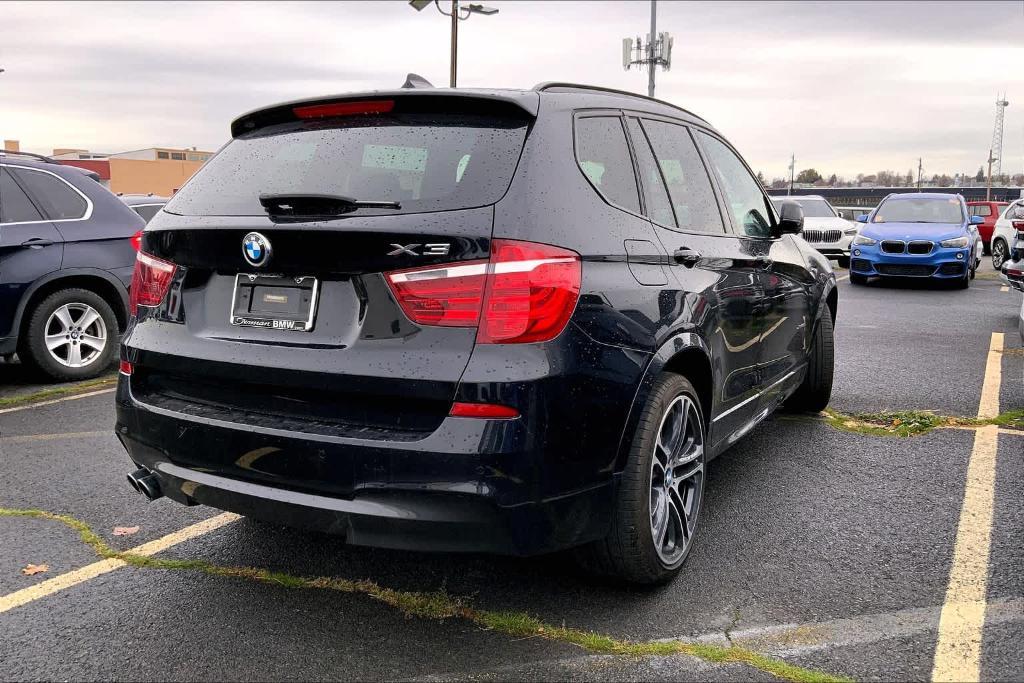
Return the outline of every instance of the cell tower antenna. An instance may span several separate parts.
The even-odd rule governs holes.
[[[1002,175],[1001,168],[1003,153],[1004,116],[1005,109],[1009,104],[1004,94],[1003,96],[997,96],[996,107],[996,114],[990,151],[990,157],[994,165],[992,170],[997,178]]]

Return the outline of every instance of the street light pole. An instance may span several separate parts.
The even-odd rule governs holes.
[[[459,13],[458,0],[452,0],[451,7],[451,36],[450,59],[450,88],[456,88],[457,80],[457,50]]]

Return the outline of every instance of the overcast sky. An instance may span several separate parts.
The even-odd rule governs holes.
[[[657,27],[675,37],[672,71],[658,73],[657,96],[700,113],[723,132],[755,167],[769,177],[786,175],[790,152],[797,155],[797,167],[851,175],[889,169],[906,172],[923,156],[925,173],[978,170],[990,146],[997,91],[1008,93],[1003,172],[1024,172],[1024,2],[786,3],[708,3],[660,1]],[[0,3],[0,137],[21,140],[24,149],[48,153],[55,147],[77,147],[106,152],[154,146],[193,146],[216,150],[228,137],[230,119],[252,108],[297,97],[400,86],[409,70],[447,86],[449,22],[432,6],[417,14],[404,0],[385,2],[275,3]],[[527,88],[545,80],[566,80],[646,92],[646,74],[621,67],[621,39],[649,30],[649,2],[527,2],[487,0],[501,12],[493,17],[475,16],[460,25],[460,85]]]

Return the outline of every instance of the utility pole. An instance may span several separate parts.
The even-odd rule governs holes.
[[[452,0],[451,7],[451,30],[450,53],[450,87],[455,89],[457,82],[457,54],[459,11],[458,0]]]
[[[670,70],[671,64],[672,37],[666,31],[658,35],[656,21],[656,0],[651,0],[650,29],[646,44],[639,35],[636,39],[628,38],[623,39],[623,68],[628,71],[634,65],[646,66],[648,70],[648,96],[653,98],[655,94],[655,76],[657,67],[662,66],[666,71]]]
[[[920,191],[922,182],[922,160],[923,159],[919,158],[918,170],[917,185],[917,190]]]
[[[789,165],[790,175],[790,181],[788,190],[786,195],[792,195],[793,187],[794,183],[795,161],[795,154],[791,156],[791,161]]]
[[[992,174],[992,164],[998,160],[993,155],[993,151],[991,148],[990,150],[988,161],[988,169],[986,191],[986,201],[991,201]]]
[[[650,34],[651,40],[648,41],[649,77],[648,82],[648,96],[653,98],[655,93],[655,77],[656,71],[655,56],[655,41],[652,39],[657,35],[656,30],[656,0],[651,0],[651,11],[650,16],[651,20],[650,29]]]
[[[1003,155],[1004,112],[1009,103],[1004,96],[997,96],[995,122],[993,132],[992,143],[990,147],[990,159],[995,163],[995,175],[1001,178],[1001,162]],[[989,183],[991,185],[991,177]]]

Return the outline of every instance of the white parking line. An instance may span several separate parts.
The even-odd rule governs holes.
[[[977,429],[968,466],[965,488],[948,587],[940,617],[932,677],[932,681],[980,681],[981,643],[986,611],[987,578],[994,502],[994,490],[999,428],[995,424]],[[992,333],[978,413],[978,418],[991,418],[999,413],[1000,365],[1004,341],[1004,333]]]
[[[0,613],[10,610],[82,583],[125,566],[127,562],[114,558],[102,560],[12,593],[0,597]],[[218,529],[240,518],[234,513],[223,513],[126,551],[127,554],[150,556],[163,551],[183,542]]]
[[[842,277],[837,277],[836,279],[837,283],[838,281],[847,280],[849,277],[848,273],[847,275],[841,276]]]
[[[1005,292],[1009,292],[1009,287],[1007,286],[1002,286],[1000,287],[1000,291],[1001,293]]]
[[[110,388],[73,395],[51,400],[36,402],[14,407],[4,409],[0,409],[0,414],[8,413],[35,408],[88,397],[115,392],[117,388]]]

